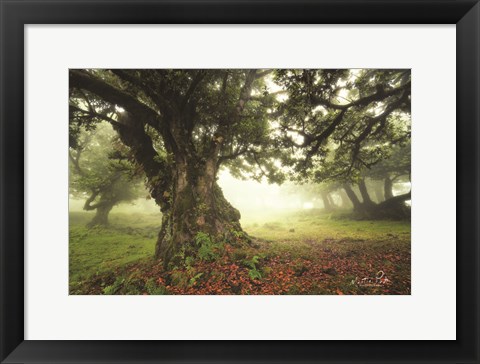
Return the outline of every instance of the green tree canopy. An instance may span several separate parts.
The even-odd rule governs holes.
[[[320,182],[330,179],[337,180],[341,179],[348,180],[358,177],[361,172],[390,157],[392,146],[403,145],[410,140],[410,99],[411,87],[409,70],[366,70],[282,70],[278,72],[275,81],[284,88],[288,95],[288,99],[278,105],[280,144],[280,148],[291,148],[293,152],[284,160],[284,164],[292,166],[295,174],[301,178],[311,177]]]

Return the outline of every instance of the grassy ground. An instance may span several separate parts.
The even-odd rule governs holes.
[[[86,228],[87,222],[94,216],[90,213],[72,212],[70,216],[69,261],[70,289],[75,291],[77,287],[89,281],[91,278],[129,264],[153,256],[156,237],[160,228],[161,214],[137,214],[129,215],[122,213],[112,213],[110,217],[111,226],[107,228],[96,228],[90,229]]]
[[[84,213],[70,213],[70,294],[410,294],[410,223],[406,221],[356,221],[340,214],[326,214],[315,209],[265,216],[249,214],[241,221],[245,231],[254,238],[255,247],[237,248],[206,240],[203,244],[203,255],[188,261],[186,265],[167,272],[152,259],[160,218],[158,214],[133,214],[111,213],[110,228],[88,230],[85,225],[91,215]]]

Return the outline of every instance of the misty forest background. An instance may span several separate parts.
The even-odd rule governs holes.
[[[251,70],[229,69],[213,70],[89,69],[70,70],[69,105],[70,216],[69,261],[69,294],[410,294],[411,271],[410,226],[411,70],[342,69],[312,70]]]

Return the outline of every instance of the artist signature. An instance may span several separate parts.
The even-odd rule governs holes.
[[[391,283],[391,282],[383,271],[378,271],[375,277],[367,277],[360,279],[356,276],[354,280],[352,280],[351,284],[354,285],[369,287],[378,287],[387,285]]]

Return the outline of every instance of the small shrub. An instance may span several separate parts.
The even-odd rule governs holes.
[[[258,255],[256,255],[251,258],[253,259],[247,260],[249,259],[244,259],[242,263],[247,267],[252,269],[256,269],[256,267],[259,263],[259,260],[262,258]]]
[[[212,243],[212,242],[209,235],[202,232],[198,232],[195,238],[195,242],[198,246],[207,245],[211,245]]]
[[[197,246],[199,246],[198,251],[198,258],[204,261],[213,261],[219,258],[222,252],[223,248],[222,243],[216,243],[211,240],[210,236],[204,233],[201,232],[197,233],[195,241]]]
[[[125,278],[118,277],[112,285],[107,286],[103,289],[103,293],[106,295],[113,295],[117,293],[122,287],[125,281]]]
[[[249,277],[253,280],[258,279],[262,279],[262,275],[260,271],[257,269],[257,265],[259,265],[259,262],[262,257],[258,255],[256,255],[251,258],[253,259],[247,260],[248,259],[243,260],[243,264],[247,267],[249,268]]]
[[[262,277],[261,273],[256,269],[250,269],[248,273],[250,278],[253,280],[257,279],[261,279]]]
[[[218,256],[215,251],[213,246],[211,245],[201,245],[199,249],[198,250],[198,258],[204,261],[215,261]]]

